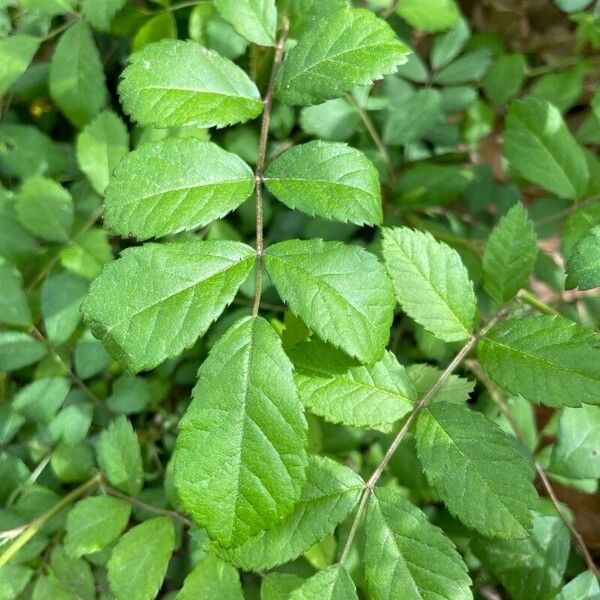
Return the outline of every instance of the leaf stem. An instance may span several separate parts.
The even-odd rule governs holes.
[[[255,278],[255,292],[252,310],[252,314],[255,318],[259,312],[263,283],[264,228],[263,197],[263,182],[270,122],[276,76],[283,59],[284,49],[289,34],[289,19],[284,15],[282,31],[275,47],[275,51],[268,84],[264,100],[257,161],[255,173],[256,197],[256,255]]]
[[[526,290],[521,290],[518,295],[518,298],[523,302],[531,306],[536,309],[540,312],[546,314],[556,316],[560,316],[560,314],[554,309],[539,299],[533,294]]]
[[[381,461],[365,485],[360,502],[339,562],[343,564],[347,558],[368,500],[378,480],[408,431],[421,412],[425,409],[431,400],[454,371],[463,361],[478,341],[482,337],[497,323],[507,315],[512,307],[512,302],[502,309],[475,334],[471,336],[454,358],[440,375],[436,381],[415,405],[402,427],[393,440]]]

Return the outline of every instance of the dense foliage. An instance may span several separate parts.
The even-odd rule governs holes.
[[[600,597],[594,553],[600,546],[597,519],[600,466],[600,159],[600,4],[588,0],[466,1],[441,0],[246,0],[0,0],[0,528],[0,599],[257,600],[448,599],[581,600]]]

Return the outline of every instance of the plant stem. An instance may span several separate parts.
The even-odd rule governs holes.
[[[454,371],[463,361],[478,341],[482,337],[497,323],[506,316],[512,307],[512,302],[502,309],[475,334],[470,337],[469,339],[431,387],[416,404],[400,430],[396,435],[379,464],[365,485],[360,502],[340,559],[340,563],[344,563],[347,558],[368,500],[375,486],[392,457],[408,431],[422,410],[426,408],[431,400]]]
[[[531,306],[536,309],[540,312],[546,314],[556,316],[560,316],[560,314],[554,309],[539,299],[533,294],[526,290],[521,290],[518,295],[518,298],[523,302]]]
[[[72,25],[79,19],[79,15],[75,15],[76,18],[70,20],[58,27],[52,30],[45,36],[41,38],[41,42],[46,42],[52,39],[67,29]]]
[[[257,161],[255,173],[256,197],[256,255],[255,278],[255,292],[252,310],[252,314],[255,318],[259,312],[263,283],[264,228],[263,199],[262,190],[272,105],[275,87],[276,76],[282,61],[289,30],[289,19],[284,15],[282,32],[276,46],[268,84],[264,100]]]

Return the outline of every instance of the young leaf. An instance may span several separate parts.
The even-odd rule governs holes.
[[[17,34],[0,39],[0,62],[2,65],[0,72],[0,97],[4,96],[11,86],[26,70],[38,49],[41,39],[28,35]]]
[[[198,339],[231,301],[253,267],[255,256],[253,249],[239,242],[221,241],[172,243],[167,245],[151,244],[125,250],[120,259],[106,266],[100,277],[93,282],[82,308],[85,321],[96,337],[101,339],[112,356],[123,363],[133,372],[153,368],[168,358],[175,357]]]
[[[583,150],[572,136],[558,109],[548,102],[526,97],[512,103],[508,112],[506,130],[504,134],[504,154],[514,168],[525,178],[560,196],[571,199],[582,197],[586,190],[589,178],[589,171]]]
[[[500,305],[511,299],[526,282],[533,269],[537,255],[537,241],[533,224],[528,218],[527,213],[521,203],[514,206],[499,222],[490,235],[486,245],[483,257],[483,280],[485,290],[496,303]]]
[[[468,273],[457,252],[448,246],[435,240],[429,233],[412,230],[408,228],[384,229],[382,246],[385,265],[392,280],[397,298],[404,312],[436,336],[445,341],[457,341],[467,339],[473,330],[476,306],[473,286],[469,278]]]
[[[411,411],[417,396],[416,390],[406,371],[391,352],[386,352],[381,360],[370,366],[355,366],[343,370],[331,369],[327,346],[317,339],[296,345],[291,352],[291,357],[297,368],[296,381],[300,398],[306,407],[313,413],[322,417],[328,421],[356,427],[377,429],[390,432],[392,424]],[[310,355],[316,366],[311,368],[299,366],[293,356]]]
[[[20,272],[12,265],[2,257],[0,255],[0,288],[2,292],[0,295],[0,323],[20,327],[29,327],[32,323],[32,317],[26,294],[24,293],[22,278]]]
[[[163,40],[146,46],[131,57],[129,66],[125,69],[119,90],[125,112],[141,125],[163,127],[195,125],[201,127],[224,126],[247,121],[259,115],[264,107],[256,86],[240,68],[230,61],[192,41]]]
[[[200,369],[192,403],[181,423],[175,454],[175,483],[183,505],[197,523],[205,527],[211,537],[225,547],[238,546],[260,530],[269,528],[289,514],[300,497],[306,478],[306,422],[293,380],[291,363],[283,351],[280,339],[268,322],[259,317],[247,317],[237,322],[221,337]]]
[[[578,286],[580,290],[589,290],[600,286],[600,226],[596,226],[589,231],[588,234],[575,245],[572,252],[568,258],[566,266],[569,278],[572,282]]]
[[[297,44],[287,54],[277,77],[277,97],[287,104],[307,106],[340,96],[358,86],[370,84],[374,80],[394,72],[399,64],[404,63],[409,49],[399,41],[394,32],[387,23],[366,9],[343,9],[330,16],[321,19],[309,30],[300,36]]]
[[[218,553],[226,560],[247,571],[264,571],[295,559],[328,535],[332,534],[336,526],[345,519],[355,506],[364,487],[364,483],[360,477],[349,468],[325,457],[309,455],[307,470],[307,480],[302,492],[302,497],[290,514],[273,527],[259,533],[240,546],[232,549],[218,549]]]
[[[238,572],[234,567],[222,561],[212,553],[203,558],[186,577],[182,589],[177,595],[177,600],[214,600],[218,598],[229,600],[244,600]]]
[[[345,567],[340,564],[334,564],[321,571],[318,572],[290,594],[289,600],[358,600],[355,586]]]
[[[118,600],[152,600],[156,597],[162,585],[172,553],[175,547],[175,534],[172,521],[167,517],[158,517],[146,521],[130,530],[120,539],[113,550],[107,565],[109,585],[112,592]]]
[[[87,21],[95,28],[104,31],[108,31],[113,18],[122,7],[126,4],[127,0],[81,0],[81,6],[82,12]]]
[[[56,242],[64,242],[68,240],[73,225],[73,203],[70,193],[59,184],[52,180],[41,177],[33,177],[25,181],[16,199],[16,211],[21,222],[28,230],[44,240]]]
[[[105,105],[107,97],[107,92],[103,66],[91,32],[85,20],[79,20],[68,29],[60,38],[50,65],[49,84],[50,94],[58,106],[65,115],[75,126],[80,127],[84,126],[96,116]]]
[[[382,219],[380,184],[377,170],[362,152],[341,143],[330,143],[317,140],[294,147],[280,155],[268,168],[265,177],[265,185],[280,201],[290,208],[300,210],[308,214],[339,221],[373,225],[381,223]]]
[[[580,406],[582,402],[592,404],[600,404],[598,393],[600,382],[600,352],[594,332],[564,318],[544,315],[502,321],[484,336],[478,346],[478,356],[482,366],[493,380],[509,392],[522,395],[531,402],[553,407]]]
[[[277,23],[277,11],[274,0],[238,0],[234,3],[230,0],[214,0],[214,4],[226,21],[230,23],[238,33],[251,42],[258,45],[271,46],[275,45],[275,38]]]
[[[174,138],[142,146],[122,159],[114,173],[114,179],[106,191],[106,206],[105,223],[108,228],[123,236],[133,235],[142,240],[152,237],[159,237],[186,230],[202,227],[232,211],[251,195],[254,189],[254,176],[249,166],[239,157],[222,149],[214,143],[201,141],[195,138]]]
[[[68,513],[66,523],[65,549],[70,556],[76,557],[97,552],[103,549],[117,539],[127,525],[131,511],[131,505],[125,501],[108,496],[96,496],[79,501]]]
[[[531,512],[535,505],[537,495],[532,483],[534,472],[533,463],[513,438],[504,433],[499,427],[478,413],[463,406],[439,401],[426,409],[418,418],[416,433],[418,454],[427,477],[452,514],[481,534],[489,537],[518,538],[525,536],[531,523]]]
[[[431,402],[437,402],[439,401],[463,404],[468,401],[470,395],[473,391],[475,386],[475,382],[460,377],[456,375],[450,375],[444,382],[436,393],[432,397]],[[407,367],[406,371],[413,382],[419,398],[423,396],[435,383],[440,377],[441,371],[432,365],[426,364],[413,364]]]
[[[137,437],[130,423],[125,417],[121,416],[110,423],[107,429],[102,432],[98,440],[97,447],[98,461],[109,482],[118,489],[132,496],[139,494],[142,489],[144,476],[141,453]]]
[[[111,177],[114,168],[119,160],[129,150],[129,137],[125,124],[115,113],[109,110],[104,110],[93,121],[86,126],[77,139],[77,159],[80,169],[85,173],[96,192],[103,195]]]
[[[450,598],[454,600],[467,600],[473,598],[467,568],[453,544],[438,527],[431,524],[424,513],[393,489],[376,488],[368,501],[365,525],[366,538],[365,557],[365,575],[370,598],[376,600],[392,598]]]
[[[394,302],[392,288],[383,268],[376,257],[357,246],[350,246],[335,242],[290,240],[273,245],[265,253],[265,267],[280,296],[301,319],[319,336],[362,362],[371,364],[380,359],[388,340],[393,314]]]

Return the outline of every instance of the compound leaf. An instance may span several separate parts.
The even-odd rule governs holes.
[[[355,586],[345,567],[340,564],[334,564],[318,572],[290,594],[289,600],[358,600],[358,597]]]
[[[277,23],[277,12],[274,0],[238,0],[234,2],[230,0],[215,0],[214,5],[222,15],[234,28],[238,33],[251,42],[264,46],[274,46],[275,38]]]
[[[382,219],[381,197],[378,173],[374,166],[363,153],[342,143],[323,142],[318,140],[294,147],[281,155],[271,164],[266,173],[265,180],[266,187],[282,202],[290,208],[300,210],[310,215],[361,225],[366,224],[372,225],[381,223]]]
[[[234,324],[216,344],[199,371],[192,402],[181,423],[175,454],[175,483],[183,505],[197,523],[205,527],[211,537],[224,547],[238,546],[260,530],[269,528],[289,514],[300,497],[306,478],[306,422],[293,380],[292,365],[283,351],[280,339],[268,322],[259,317],[247,317]]]
[[[100,276],[92,284],[82,307],[85,321],[96,337],[102,340],[109,352],[134,372],[155,367],[166,359],[176,356],[196,341],[232,300],[253,267],[255,254],[252,248],[238,242],[228,241],[178,242],[166,245],[152,244],[125,250],[120,259],[107,265]]]
[[[265,253],[265,267],[280,296],[301,319],[319,336],[362,362],[371,364],[380,359],[388,340],[393,314],[394,299],[391,286],[383,268],[374,255],[357,246],[351,246],[336,242],[290,240],[272,245]]]
[[[157,237],[204,226],[232,211],[251,195],[254,189],[254,176],[249,166],[238,156],[222,149],[214,143],[201,141],[195,138],[174,138],[142,146],[122,159],[115,171],[113,180],[106,192],[106,209],[105,222],[108,228],[123,236],[133,235],[141,240]]]

